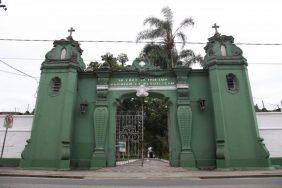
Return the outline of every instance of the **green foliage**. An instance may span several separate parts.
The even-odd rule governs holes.
[[[153,147],[153,150],[156,156],[160,158],[168,158],[169,153],[168,136],[168,132],[167,117],[168,109],[166,101],[160,99],[154,98],[146,98],[145,100],[141,98],[129,98],[124,100],[118,108],[118,111],[136,111],[141,110],[142,102],[144,105],[144,147],[145,151],[148,147]]]
[[[149,17],[144,20],[144,25],[148,24],[151,28],[140,32],[137,36],[137,42],[144,39],[148,39],[152,40],[159,39],[162,44],[155,44],[153,43],[145,45],[141,53],[141,56],[145,56],[147,58],[156,66],[158,66],[164,69],[169,69],[175,67],[176,63],[178,65],[186,66],[190,67],[192,63],[197,63],[202,61],[202,57],[200,55],[196,55],[192,50],[183,50],[178,54],[177,50],[175,46],[175,38],[179,39],[182,43],[182,49],[187,42],[187,38],[183,31],[183,29],[189,26],[193,26],[194,22],[192,18],[185,18],[181,23],[177,29],[173,32],[173,13],[169,7],[163,7],[162,12],[164,19],[160,19],[155,17]]]
[[[118,71],[123,69],[124,67],[125,62],[129,61],[127,55],[123,53],[119,54],[117,58],[112,54],[109,52],[107,52],[107,53],[101,56],[102,63],[100,63],[97,61],[91,62],[88,66],[86,70],[87,71],[94,71],[98,70],[101,66],[101,64],[106,65],[106,64],[109,65],[109,66],[112,71]],[[120,62],[121,64],[117,63]]]
[[[188,49],[183,49],[185,50],[182,50],[176,58],[177,65],[180,65],[189,67],[193,64],[199,63],[204,60],[203,59],[201,55],[196,55],[192,50]]]
[[[159,39],[162,44],[163,49],[166,51],[168,58],[173,63],[166,65],[171,68],[175,66],[176,61],[174,61],[174,51],[176,51],[175,46],[175,39],[178,38],[182,43],[182,47],[184,47],[186,43],[187,39],[186,35],[183,33],[183,29],[189,26],[193,26],[194,22],[192,18],[185,18],[181,23],[176,30],[173,31],[173,14],[170,8],[168,7],[164,7],[161,11],[164,17],[164,19],[160,19],[155,17],[149,17],[144,20],[144,25],[148,24],[150,28],[140,32],[137,36],[137,41],[144,40],[142,39],[147,39],[154,40]]]
[[[111,70],[116,71],[116,70],[120,70],[120,65],[118,65],[117,58],[113,56],[114,55],[109,52],[105,53],[107,54],[101,56],[102,61],[105,63],[109,64],[111,69]]]
[[[163,69],[167,69],[171,68],[170,61],[170,60],[163,45],[156,44],[152,43],[145,45],[140,55],[141,57],[145,57],[149,59],[154,65]],[[178,53],[176,49],[175,48],[172,52],[172,57],[174,62],[177,62],[177,65],[190,67],[193,64],[200,63],[203,59],[201,55],[195,55],[195,54],[192,50],[186,49],[182,50],[178,55]]]
[[[94,71],[98,70],[100,64],[98,63],[100,62],[95,61],[94,62],[90,62],[90,63],[86,69],[86,71]]]
[[[168,68],[169,60],[168,56],[163,46],[161,45],[159,45],[151,43],[146,45],[145,45],[140,55],[142,58],[142,56],[147,58],[148,59],[157,67],[159,67],[163,69],[167,69]]]
[[[126,61],[127,62],[129,60],[127,55],[123,53],[122,53],[118,55],[117,59],[121,64],[123,68]]]

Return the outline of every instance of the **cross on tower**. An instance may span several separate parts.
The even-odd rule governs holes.
[[[0,1],[0,8],[2,8],[6,11],[7,10],[6,5],[3,5],[1,1],[1,0]]]
[[[69,36],[72,36],[72,32],[76,32],[75,31],[72,26],[68,31],[70,34]]]
[[[219,28],[218,24],[217,26],[216,23],[211,27],[215,29],[215,34],[219,34],[217,29]]]

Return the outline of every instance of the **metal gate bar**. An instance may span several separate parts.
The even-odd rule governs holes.
[[[137,165],[143,165],[143,130],[143,110],[141,111],[118,111],[116,115],[116,143],[117,147],[116,152],[116,161],[120,163],[118,164]],[[125,149],[121,148],[121,144],[125,145],[124,144],[124,142],[126,146]],[[120,162],[123,161],[127,161],[127,163],[125,162]]]

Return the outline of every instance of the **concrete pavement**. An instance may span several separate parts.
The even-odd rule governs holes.
[[[278,177],[282,178],[282,169],[270,170],[227,171],[217,171],[219,170],[210,171],[191,169],[187,169],[179,167],[170,167],[168,163],[158,160],[145,160],[144,166],[134,165],[134,163],[130,163],[130,165],[122,165],[115,167],[105,168],[94,171],[88,170],[61,171],[32,170],[25,170],[18,168],[10,168],[0,167],[0,176],[32,177],[64,178],[81,179],[171,179],[176,178],[185,179],[198,178],[202,179],[223,178],[237,178],[260,177]],[[135,164],[140,164],[137,160]]]

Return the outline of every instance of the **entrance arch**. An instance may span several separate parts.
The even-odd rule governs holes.
[[[169,101],[169,113],[168,117],[169,135],[170,160],[171,166],[196,167],[195,157],[192,151],[191,143],[192,131],[192,111],[190,105],[189,94],[188,75],[191,69],[187,68],[176,68],[172,71],[158,70],[149,66],[149,68],[137,66],[138,62],[137,59],[133,64],[133,70],[126,72],[110,72],[109,70],[97,71],[97,83],[96,88],[97,96],[94,114],[94,134],[96,146],[95,147],[91,166],[115,166],[116,162],[115,155],[116,150],[115,146],[116,136],[115,138],[116,128],[116,120],[115,118],[118,102],[128,97],[139,96],[144,94],[159,98],[163,98]]]
[[[156,98],[164,100],[166,100],[168,105],[168,120],[167,124],[168,128],[168,132],[169,154],[169,158],[171,166],[179,166],[179,157],[181,150],[181,142],[176,120],[175,115],[176,117],[176,109],[177,107],[175,98],[176,92],[174,91],[162,91],[152,90],[154,91],[149,91],[149,95],[148,97]],[[136,98],[136,90],[135,92],[129,91],[123,91],[121,92],[116,92],[112,93],[113,96],[116,96],[115,100],[113,100],[114,114],[116,114],[117,110],[117,108],[120,102],[127,98]],[[111,115],[112,120],[109,121],[113,123],[110,125],[110,129],[114,129],[113,130],[109,130],[109,138],[111,137],[115,138],[114,140],[116,140],[116,117]],[[113,161],[113,164],[110,166],[114,165],[116,161],[116,158],[114,157],[114,159],[110,158],[109,157],[108,161]],[[112,147],[109,151],[110,153],[115,152],[116,147]],[[113,154],[108,155],[111,156],[116,156]],[[113,144],[109,144],[112,146],[116,144],[117,143]],[[109,96],[111,96],[112,95],[110,93]]]

